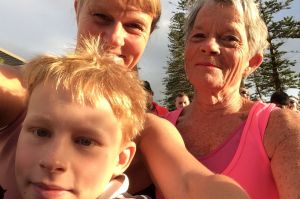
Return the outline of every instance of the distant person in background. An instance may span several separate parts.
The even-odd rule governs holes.
[[[147,107],[149,113],[152,113],[156,115],[161,117],[165,116],[168,112],[168,109],[159,105],[155,102],[153,100],[154,93],[151,88],[150,83],[148,81],[144,81],[144,87],[148,94],[148,98]]]
[[[188,95],[183,92],[181,92],[176,96],[175,103],[176,109],[182,108],[187,106],[191,103],[190,102]]]
[[[297,97],[293,96],[289,96],[289,108],[294,111],[299,112],[298,107],[299,99]]]
[[[277,107],[284,108],[288,108],[289,106],[289,98],[288,94],[284,93],[286,92],[280,91],[275,91],[272,95],[271,94],[270,103],[272,103],[276,104]]]
[[[245,98],[249,99],[250,97],[249,93],[247,89],[243,87],[242,88],[241,86],[239,91],[241,96]]]

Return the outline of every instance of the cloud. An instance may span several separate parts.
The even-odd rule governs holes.
[[[27,59],[32,58],[35,54],[39,54],[45,52],[62,52],[62,50],[66,44],[74,43],[76,32],[75,16],[71,1],[35,0],[28,0],[24,1],[14,0],[8,1],[0,1],[0,17],[1,21],[0,42],[1,47],[5,48]]]
[[[157,102],[164,98],[163,91],[164,93],[164,87],[162,84],[163,79],[165,76],[165,68],[167,65],[166,61],[169,55],[168,46],[169,41],[168,38],[170,19],[175,8],[174,4],[171,4],[164,0],[162,2],[162,14],[161,19],[159,23],[159,28],[152,34],[147,47],[143,56],[139,64],[140,69],[141,67],[140,74],[141,78],[150,82],[154,93],[154,98]]]

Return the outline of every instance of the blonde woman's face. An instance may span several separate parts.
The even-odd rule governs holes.
[[[79,10],[77,7],[77,1],[75,1],[75,7],[77,11],[77,18],[78,30],[77,41],[79,46],[82,37],[97,36],[101,36],[105,44],[107,51],[115,57],[115,59],[119,61],[129,68],[133,68],[138,62],[147,44],[150,34],[153,17],[146,13],[134,7],[134,5],[124,5],[118,0],[87,0]]]

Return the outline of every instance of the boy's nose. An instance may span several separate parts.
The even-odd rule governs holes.
[[[44,155],[41,158],[39,164],[40,168],[45,171],[51,173],[56,173],[63,172],[67,170],[67,164],[68,160],[67,151],[66,147],[62,147],[65,146],[67,146],[62,142],[54,142],[51,144],[46,146],[48,147],[41,149],[42,150]]]
[[[47,172],[52,173],[61,173],[66,171],[66,165],[62,162],[61,161],[52,159],[53,160],[48,159],[44,159],[40,161],[40,167]]]

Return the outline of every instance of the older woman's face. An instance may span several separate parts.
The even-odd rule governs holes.
[[[96,36],[101,35],[101,36],[110,52],[119,61],[120,61],[129,68],[133,68],[137,63],[141,56],[147,44],[150,34],[151,25],[153,17],[146,13],[145,13],[131,5],[124,6],[121,0],[87,0],[80,9],[76,8],[77,12],[78,33],[77,38],[78,44],[83,37]],[[75,7],[77,7],[77,1],[75,1]]]
[[[231,6],[221,6],[210,2],[205,4],[203,8],[199,11],[195,21],[194,27],[188,37],[185,53],[186,72],[190,81],[194,86],[196,88],[216,89],[217,91],[224,90],[231,87],[237,87],[240,83],[243,74],[249,65],[248,48],[247,35],[242,13]]]

